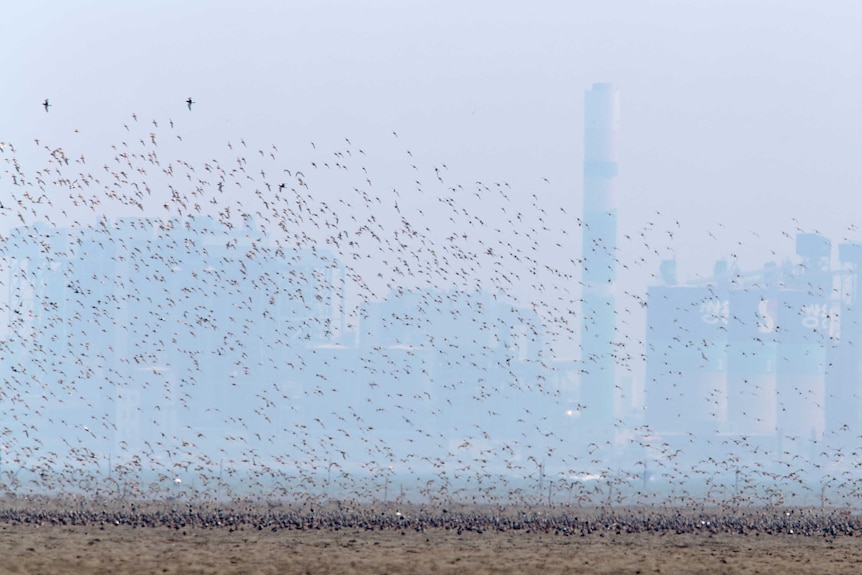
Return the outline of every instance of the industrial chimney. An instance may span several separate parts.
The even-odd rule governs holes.
[[[584,120],[584,200],[582,232],[583,244],[582,282],[583,286],[581,328],[581,362],[580,397],[586,408],[582,414],[582,421],[598,434],[611,434],[614,416],[615,364],[615,309],[614,284],[616,275],[617,213],[615,198],[618,169],[617,156],[617,142],[619,122],[619,92],[609,83],[596,83],[585,95]]]

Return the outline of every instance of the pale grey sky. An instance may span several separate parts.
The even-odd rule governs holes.
[[[564,261],[580,252],[580,232],[573,221],[581,212],[583,93],[596,81],[613,82],[621,92],[620,209],[620,289],[640,292],[662,256],[678,255],[681,277],[709,273],[714,259],[736,253],[744,269],[793,255],[793,243],[782,232],[819,231],[837,241],[862,238],[852,228],[862,210],[862,110],[861,8],[856,2],[748,1],[469,2],[85,1],[42,1],[5,5],[0,34],[4,79],[0,97],[0,140],[14,143],[24,167],[35,171],[46,164],[33,140],[86,154],[91,165],[113,156],[110,145],[147,137],[145,122],[173,120],[185,140],[172,153],[191,162],[217,158],[227,164],[236,154],[225,145],[243,138],[253,150],[279,146],[281,165],[297,167],[344,146],[344,137],[367,152],[380,189],[397,188],[404,194],[414,182],[413,165],[427,178],[432,166],[447,165],[447,185],[506,182],[527,214],[533,193],[548,212],[551,234],[543,236],[549,258]],[[8,212],[0,221],[4,229],[18,222]],[[134,112],[143,124],[125,131]],[[338,194],[320,183],[316,194]],[[184,106],[187,96],[197,101],[191,113]],[[50,114],[40,107],[44,97],[52,101]],[[4,172],[0,188],[10,185]]]

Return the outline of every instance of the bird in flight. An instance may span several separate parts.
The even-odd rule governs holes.
[[[193,101],[191,97],[190,97],[188,98],[187,98],[186,102],[189,110],[191,110],[192,106],[195,102]]]
[[[46,112],[48,112],[51,104],[49,103],[49,99],[46,98],[43,102],[42,104],[45,109]]]

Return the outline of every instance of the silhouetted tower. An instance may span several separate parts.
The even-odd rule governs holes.
[[[614,415],[615,363],[614,349],[615,331],[615,300],[613,286],[616,274],[617,211],[615,197],[618,170],[617,155],[617,140],[619,120],[619,93],[611,84],[597,83],[585,95],[584,122],[584,203],[583,226],[583,294],[581,334],[581,400],[587,406],[582,415],[582,420],[600,433],[610,433]]]

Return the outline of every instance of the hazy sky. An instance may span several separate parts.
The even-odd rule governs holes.
[[[0,100],[0,141],[15,142],[20,160],[32,171],[45,165],[34,138],[97,158],[113,155],[109,147],[131,137],[122,129],[134,113],[144,122],[173,120],[184,136],[184,154],[205,158],[231,158],[226,144],[243,138],[254,151],[275,144],[294,166],[302,165],[314,150],[336,150],[347,137],[373,157],[379,179],[399,174],[412,183],[408,168],[447,165],[447,182],[507,182],[528,211],[532,193],[548,211],[552,231],[572,226],[558,257],[579,253],[580,233],[573,220],[581,213],[583,94],[595,81],[613,82],[621,92],[620,177],[620,257],[630,268],[620,270],[620,289],[641,289],[662,258],[676,253],[682,277],[709,272],[714,259],[737,254],[744,269],[793,255],[793,242],[782,234],[818,230],[834,240],[862,238],[852,227],[862,209],[862,33],[862,8],[854,1],[807,2],[778,0],[702,2],[690,1],[516,2],[290,1],[55,1],[9,2],[0,21],[0,47],[4,72]],[[5,172],[0,179],[0,192],[11,183]],[[187,96],[197,101],[191,113],[184,104]],[[50,114],[40,106],[45,97],[52,101]],[[4,217],[3,228],[17,223]]]

